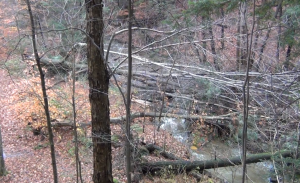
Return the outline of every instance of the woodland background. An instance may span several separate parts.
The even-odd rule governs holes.
[[[270,176],[273,181],[284,182],[297,182],[299,177],[299,110],[299,37],[300,31],[299,26],[300,6],[297,0],[226,1],[222,0],[171,0],[167,1],[151,0],[134,0],[133,4],[132,53],[133,62],[132,71],[131,114],[136,115],[132,118],[131,135],[133,174],[134,181],[155,182],[197,182],[201,176],[203,182],[213,182],[224,181],[219,176],[205,174],[199,171],[170,173],[168,169],[159,170],[163,173],[150,175],[139,169],[139,165],[175,158],[190,161],[197,160],[192,155],[193,151],[201,154],[201,150],[214,141],[225,143],[229,149],[234,148],[242,149],[243,143],[248,153],[253,154],[265,152],[274,153],[285,149],[292,154],[288,156],[273,156],[270,162],[273,164]],[[86,182],[92,182],[92,154],[93,144],[90,124],[91,118],[89,95],[87,55],[86,16],[85,2],[78,0],[67,0],[37,1],[31,0],[31,5],[34,19],[38,49],[45,78],[56,152],[59,182],[76,182],[76,155],[75,142],[78,142],[78,151],[80,160],[82,179]],[[6,176],[0,177],[2,182],[52,182],[52,170],[49,149],[48,134],[39,74],[37,69],[32,46],[30,19],[25,1],[14,1],[2,0],[0,4],[1,38],[0,117],[3,147],[5,155]],[[126,92],[128,72],[127,58],[128,44],[128,10],[127,1],[103,0],[104,30],[103,40],[106,60],[111,74],[109,91],[111,124],[112,164],[114,182],[126,182],[125,143],[127,139],[124,118],[126,114],[124,103]],[[183,119],[186,125],[183,130],[188,136],[187,141],[178,141],[173,133],[163,127],[167,119],[178,120]],[[230,158],[229,155],[224,157],[217,149],[211,152],[212,158]],[[74,119],[77,124],[76,132],[78,139],[74,139]]]

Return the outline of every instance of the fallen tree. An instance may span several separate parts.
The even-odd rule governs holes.
[[[177,118],[193,120],[198,120],[203,119],[208,124],[220,126],[228,126],[229,122],[227,121],[232,121],[232,116],[236,114],[237,113],[231,113],[224,115],[215,116],[195,115],[180,115],[168,113],[162,113],[161,116],[164,117],[173,118]],[[57,119],[52,121],[55,121],[51,123],[52,127],[54,127],[73,126],[73,122],[69,120],[63,120]],[[143,117],[159,117],[159,113],[149,112],[141,112],[139,113],[135,113],[130,116],[132,120],[136,118]],[[110,121],[113,124],[119,124],[124,122],[126,118],[125,116],[115,118],[111,118]],[[92,124],[89,122],[82,122],[77,124],[79,125],[78,126],[84,127],[89,126]],[[215,121],[222,120],[222,123],[217,122]],[[206,121],[207,120],[212,120],[210,121]]]
[[[177,160],[184,161],[184,160],[175,156],[174,154],[166,152],[164,149],[154,144],[145,144],[139,148],[139,154],[152,154],[155,152],[161,156],[167,159],[172,160]],[[194,177],[199,181],[202,179],[203,175],[205,175],[209,177],[213,177],[216,180],[220,180],[221,183],[222,181],[223,180],[217,177],[211,173],[207,171],[204,170],[201,174],[196,170],[192,170],[194,171],[190,171],[189,174],[190,175]],[[141,171],[141,168],[140,170],[138,165],[138,171]],[[138,172],[141,174],[142,174],[142,172]],[[145,151],[146,149],[146,153]]]
[[[73,45],[64,57],[56,57],[58,56],[50,57],[46,56],[48,55],[42,54],[41,55],[40,62],[42,67],[51,68],[53,69],[51,70],[62,70],[60,69],[67,71],[67,72],[72,70],[73,65],[72,64],[73,60],[72,59],[70,60],[71,55],[74,55],[77,51],[77,53],[81,52],[82,49],[85,49],[86,45],[86,43],[75,43],[77,44]],[[88,66],[85,60],[81,61],[79,62],[81,63],[75,63],[75,69],[80,72],[86,71]],[[34,59],[33,55],[32,55],[25,53],[22,55],[22,59],[28,63],[28,61],[34,61]],[[35,66],[36,64],[34,63],[32,64],[29,65]]]
[[[240,165],[241,163],[241,158],[242,157],[238,156],[237,157],[233,157],[228,159],[218,159],[214,160],[196,161],[181,161],[183,160],[175,161],[166,161],[152,162],[140,163],[139,166],[142,171],[144,174],[149,173],[158,173],[159,171],[166,170],[176,172],[181,172],[185,171],[189,172],[195,169],[199,171],[203,171],[204,169],[208,169],[224,167],[231,166]],[[291,151],[279,151],[275,153],[267,152],[269,153],[262,153],[250,155],[247,156],[246,162],[247,164],[252,163],[261,162],[266,160],[270,160],[272,157],[279,156],[279,155],[283,157],[293,157],[293,155]]]

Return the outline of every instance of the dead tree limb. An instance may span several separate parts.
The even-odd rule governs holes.
[[[194,120],[201,120],[199,119],[208,120],[213,120],[211,121],[206,121],[207,124],[216,125],[221,125],[221,124],[226,126],[230,124],[229,123],[228,121],[233,121],[232,116],[236,114],[237,113],[231,113],[224,115],[214,116],[194,115],[180,115],[168,113],[162,113],[162,117],[174,118],[178,118]],[[131,118],[132,120],[136,118],[145,117],[158,117],[158,114],[153,112],[146,112],[148,113],[140,112],[142,113],[137,113],[131,114]],[[55,120],[55,122],[52,122],[52,127],[58,127],[69,126],[73,126],[73,123],[68,120]],[[117,124],[125,122],[126,116],[120,116],[122,117],[111,118],[110,121],[113,124]],[[92,124],[89,122],[86,123],[82,122],[78,124],[78,125],[82,127],[89,126]],[[223,122],[224,123],[213,122],[215,121],[222,120]]]
[[[202,171],[205,169],[217,168],[231,166],[240,165],[241,163],[241,158],[242,157],[238,156],[237,157],[233,157],[228,159],[210,160],[198,161],[181,161],[183,160],[175,161],[164,161],[154,162],[140,163],[139,165],[144,174],[149,173],[156,173],[162,170],[168,169],[169,171],[178,172],[188,171],[187,172],[197,169],[198,171]],[[293,157],[293,155],[291,151],[281,151],[274,153],[275,154],[269,152],[250,155],[247,156],[246,162],[247,164],[252,163],[261,162],[266,160],[270,160],[272,157],[280,155],[283,157]]]

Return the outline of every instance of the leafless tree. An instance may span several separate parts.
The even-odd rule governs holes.
[[[32,41],[33,49],[35,60],[37,64],[40,76],[41,85],[41,89],[43,94],[44,104],[43,102],[46,117],[47,121],[47,127],[49,136],[49,140],[51,152],[52,165],[53,169],[53,181],[56,183],[58,182],[58,178],[55,153],[55,148],[54,144],[52,128],[51,123],[50,113],[48,99],[46,86],[45,81],[45,75],[42,69],[40,58],[37,47],[36,38],[36,28],[33,15],[31,8],[31,5],[29,0],[26,0],[27,5],[28,9],[29,17],[30,15],[31,31]]]

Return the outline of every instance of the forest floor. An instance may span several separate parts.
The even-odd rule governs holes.
[[[28,125],[28,121],[32,123],[31,119],[24,117],[33,115],[29,114],[31,106],[25,101],[30,101],[35,99],[29,98],[23,99],[21,92],[26,92],[23,88],[28,88],[28,80],[19,78],[11,78],[6,71],[0,69],[0,85],[2,86],[0,90],[0,105],[1,112],[0,116],[6,168],[8,173],[6,176],[0,178],[0,182],[52,182],[52,171],[50,151],[46,133],[38,135],[34,135],[33,131],[33,127]],[[73,130],[69,127],[61,127],[59,128],[54,128],[55,143],[59,182],[76,182],[75,162],[73,136]],[[165,141],[168,151],[184,159],[187,154],[186,146],[178,142],[169,134],[161,129],[158,133],[155,126],[153,126],[147,119],[146,123],[145,133],[140,132],[136,133],[145,143],[154,143],[154,138],[157,145],[163,146]],[[82,170],[82,174],[84,182],[92,182],[92,148],[88,145],[92,142],[89,134],[90,128],[86,128],[79,132],[80,150]],[[117,142],[117,146],[113,148],[113,174],[114,178],[121,182],[125,182],[124,162],[124,155],[122,135],[124,132],[120,125],[111,125],[113,137],[118,137]],[[122,105],[116,101],[117,96],[111,95],[111,117],[121,116],[124,112]],[[162,158],[155,156],[148,156],[148,161],[154,161]],[[138,121],[132,125],[141,129],[142,123]],[[82,116],[77,119],[81,121],[86,121],[88,117],[85,120]],[[36,106],[32,109],[40,110],[42,115],[42,110]],[[176,179],[180,179],[184,182],[184,176]],[[153,182],[160,182],[160,178]],[[188,177],[188,183],[192,179]],[[83,88],[78,90],[87,90]],[[88,104],[82,107],[88,107]],[[42,120],[42,117],[37,120]],[[146,177],[145,182],[148,182]]]
[[[42,107],[37,96],[40,92],[39,90],[38,77],[31,77],[25,78],[16,77],[14,73],[8,73],[5,69],[0,69],[0,119],[7,175],[0,178],[0,182],[53,182],[50,151],[45,124],[45,120]],[[69,127],[53,128],[56,153],[56,159],[58,170],[59,182],[76,182],[75,159],[73,137],[73,130]],[[146,143],[154,143],[162,147],[165,143],[166,150],[181,158],[186,158],[188,154],[188,147],[174,139],[170,134],[162,130],[158,131],[151,121],[141,119],[136,121],[132,124],[135,129],[134,135],[135,139],[142,139]],[[59,120],[70,120],[71,116],[68,104],[71,94],[66,90],[71,88],[68,82],[63,82],[55,86],[58,88],[63,88],[63,90],[49,90],[50,106],[52,110],[52,119]],[[123,139],[124,129],[121,125],[111,125],[112,133],[112,138],[116,146],[112,147],[113,165],[113,177],[120,182],[126,182],[124,159],[124,137]],[[90,127],[79,130],[80,155],[82,170],[82,174],[84,182],[92,182],[92,153],[90,133]],[[78,109],[78,116],[77,120],[81,122],[90,122],[89,115],[88,89],[87,86],[78,81],[76,85],[78,99],[77,103]],[[125,114],[124,106],[120,96],[112,87],[110,94],[110,103],[111,117],[117,117]],[[176,182],[191,182],[193,178],[186,176],[174,177],[170,179]],[[150,179],[146,177],[143,182],[161,182],[162,177]],[[150,161],[163,160],[159,157],[155,155],[146,157]],[[142,112],[140,106],[133,105],[132,110]],[[47,79],[48,86],[52,86],[55,80]],[[33,132],[43,126],[39,135],[35,135]],[[141,130],[145,125],[144,132]],[[164,177],[165,180],[170,177]]]

